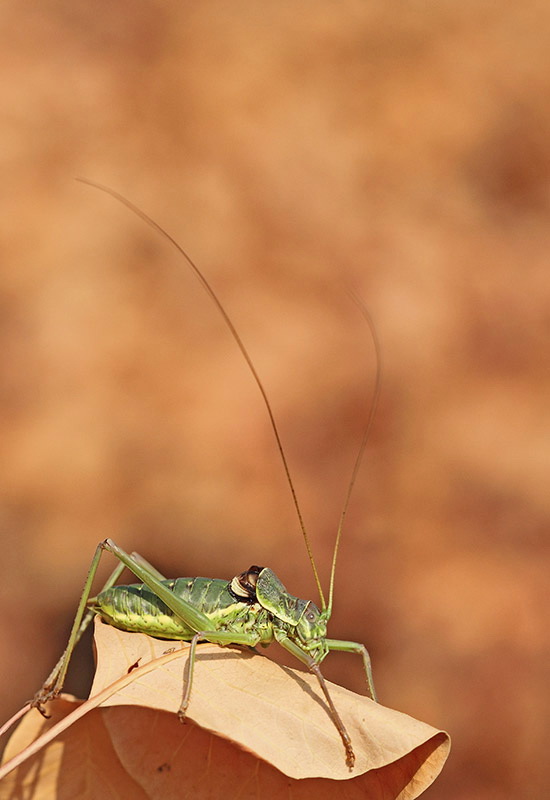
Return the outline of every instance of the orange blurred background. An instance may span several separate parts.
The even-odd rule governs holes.
[[[486,2],[416,4],[301,2],[119,3],[47,0],[36,6],[8,0],[0,12],[1,309],[0,314],[1,720],[36,692],[64,645],[96,542],[110,536],[127,549],[137,549],[166,574],[230,577],[254,563],[271,565],[294,595],[317,596],[262,400],[222,320],[186,266],[161,238],[108,197],[73,180],[76,175],[107,184],[130,198],[173,234],[202,267],[243,337],[273,403],[322,576],[326,582],[335,530],[367,410],[375,369],[370,331],[344,290],[353,286],[375,319],[383,351],[384,380],[380,406],[350,510],[339,560],[331,636],[363,641],[370,650],[381,702],[450,731],[454,749],[441,777],[425,796],[450,800],[542,799],[547,791],[548,541],[550,254],[550,6],[533,0],[507,6]],[[335,653],[325,661],[324,674],[359,692],[365,687],[359,659]],[[67,689],[84,694],[92,667],[89,641],[76,658]]]

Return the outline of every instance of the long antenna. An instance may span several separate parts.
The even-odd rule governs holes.
[[[245,360],[259,389],[268,413],[271,426],[275,436],[278,451],[282,460],[285,474],[290,490],[316,583],[319,592],[322,608],[326,609],[326,602],[313,556],[311,547],[284,450],[272,409],[262,382],[245,346],[225,309],[207,280],[193,260],[178,242],[152,218],[118,192],[108,187],[84,178],[76,178],[77,181],[99,190],[109,195],[126,207],[168,241],[186,261],[211,299],[215,304]]]
[[[382,363],[381,348],[375,325],[369,311],[354,293],[350,291],[350,296],[356,304],[368,323],[373,341],[376,359],[376,373],[371,403],[359,449],[355,460],[342,511],[339,522],[333,554],[330,578],[327,614],[329,619],[332,611],[334,581],[337,558],[342,532],[352,493],[375,417],[379,399],[382,379]]]

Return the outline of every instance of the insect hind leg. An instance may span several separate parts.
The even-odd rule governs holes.
[[[45,717],[49,717],[45,710],[44,705],[59,695],[62,690],[69,664],[74,648],[89,625],[96,613],[92,610],[87,608],[90,598],[91,589],[103,550],[101,543],[96,548],[83,589],[67,645],[61,657],[40,689],[29,704],[34,707]],[[114,585],[125,567],[121,562],[113,571],[102,588],[102,592]]]

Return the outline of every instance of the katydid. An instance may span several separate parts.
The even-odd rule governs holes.
[[[352,769],[355,759],[351,740],[332,700],[319,666],[331,650],[356,653],[362,657],[369,696],[376,701],[369,654],[362,643],[327,638],[327,627],[332,611],[335,568],[344,520],[373,419],[380,389],[381,373],[379,344],[370,316],[361,308],[371,330],[377,358],[375,386],[363,436],[355,462],[335,540],[327,602],[322,588],[294,486],[271,406],[262,383],[247,351],[229,316],[200,270],[179,244],[149,216],[113,190],[85,180],[83,182],[110,194],[164,237],[183,256],[220,312],[244,358],[261,393],[276,440],[320,597],[320,608],[312,602],[292,596],[271,569],[254,565],[230,581],[200,577],[167,579],[137,553],[128,554],[109,538],[97,545],[83,590],[67,646],[60,660],[32,701],[32,705],[46,716],[44,705],[60,693],[74,646],[93,617],[97,614],[107,623],[126,631],[144,633],[164,639],[190,641],[189,670],[178,715],[183,721],[190,700],[197,642],[206,641],[221,645],[264,646],[277,642],[315,674],[327,703],[330,716],[342,739],[348,767]],[[97,597],[90,597],[93,580],[103,551],[111,552],[120,562]],[[114,585],[126,566],[142,583],[126,586]]]

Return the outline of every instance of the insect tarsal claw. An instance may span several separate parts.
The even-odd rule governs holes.
[[[38,692],[30,703],[31,708],[35,708],[45,719],[51,718],[51,715],[46,712],[45,708],[45,704],[52,698],[49,696],[44,697],[41,692]]]

